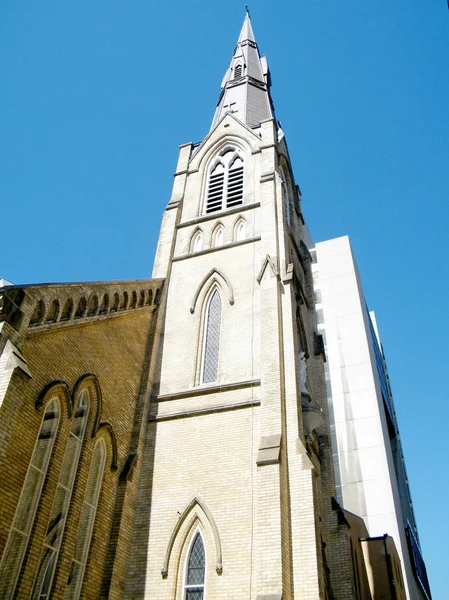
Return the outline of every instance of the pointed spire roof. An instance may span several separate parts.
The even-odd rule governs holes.
[[[212,129],[217,125],[226,113],[232,113],[241,121],[252,128],[259,127],[261,122],[267,119],[274,118],[274,109],[269,90],[271,85],[269,72],[266,58],[260,56],[250,20],[249,14],[246,14],[234,53],[221,85],[222,89],[212,124]]]

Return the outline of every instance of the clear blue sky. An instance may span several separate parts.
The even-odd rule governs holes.
[[[375,309],[389,365],[417,518],[434,600],[447,599],[448,479],[448,371],[447,356],[449,271],[448,263],[449,13],[446,0],[286,0],[277,3],[260,0],[250,5],[255,33],[262,52],[267,55],[273,78],[273,94],[277,115],[286,134],[297,182],[302,190],[305,215],[315,241],[349,234],[358,261],[370,309]],[[3,1],[0,6],[0,164],[1,248],[0,275],[16,283],[144,278],[150,275],[162,211],[170,196],[179,143],[202,140],[210,125],[222,77],[228,64],[244,15],[243,3],[232,0],[221,2],[142,0]]]

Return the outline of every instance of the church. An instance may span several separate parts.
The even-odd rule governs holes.
[[[246,15],[221,91],[209,133],[201,143],[181,145],[170,199],[164,211],[152,279],[142,280],[16,286],[2,280],[0,290],[0,470],[1,492],[0,547],[0,598],[203,600],[240,599],[257,600],[430,599],[418,587],[412,591],[405,584],[394,538],[386,535],[371,538],[363,519],[337,502],[325,376],[326,349],[316,316],[310,240],[284,134],[274,112],[268,63],[259,53],[250,18]]]

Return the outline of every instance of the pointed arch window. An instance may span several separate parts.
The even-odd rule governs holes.
[[[218,288],[216,286],[212,292],[206,305],[205,317],[204,342],[202,369],[201,383],[211,383],[217,381],[218,377],[219,348],[220,344],[221,314],[222,302]]]
[[[242,65],[241,63],[237,63],[234,69],[234,79],[239,79],[242,75]]]
[[[58,398],[53,398],[49,403],[45,411],[40,429],[17,508],[13,524],[4,553],[0,569],[0,597],[5,600],[13,597],[17,580],[22,564],[36,512],[47,471],[60,420],[60,408]]]
[[[235,148],[230,147],[226,147],[212,166],[209,175],[206,205],[206,213],[211,213],[228,208],[232,208],[243,203],[244,164],[242,159]]]
[[[192,238],[191,245],[191,251],[194,252],[198,252],[202,250],[203,246],[203,235],[201,230],[197,230],[194,234]]]
[[[104,471],[106,456],[106,449],[104,440],[100,439],[96,444],[94,450],[88,478],[76,541],[74,555],[72,561],[71,569],[64,596],[64,600],[75,600],[79,598],[90,545],[102,480]]]
[[[206,563],[206,557],[203,539],[199,531],[197,531],[194,537],[187,560],[185,582],[185,600],[204,600],[205,577]]]
[[[235,241],[242,241],[246,239],[246,227],[244,219],[240,219],[237,223],[235,227]]]
[[[224,229],[220,224],[215,230],[213,234],[212,246],[214,247],[218,247],[223,245],[224,243]]]
[[[65,526],[75,479],[89,412],[89,397],[87,391],[82,391],[77,397],[71,430],[65,451],[45,539],[38,575],[32,595],[33,600],[44,600],[49,599]]]

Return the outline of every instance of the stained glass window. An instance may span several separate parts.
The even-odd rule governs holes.
[[[57,561],[60,549],[70,503],[73,487],[86,428],[89,411],[89,398],[87,392],[83,390],[77,398],[71,430],[67,443],[49,521],[38,575],[32,595],[33,600],[45,600],[49,598]]]
[[[206,313],[205,336],[202,379],[202,383],[209,383],[217,381],[218,375],[219,346],[220,342],[221,310],[221,298],[218,289],[215,289],[212,294],[208,303]]]
[[[204,544],[200,533],[198,531],[195,535],[193,543],[191,547],[187,568],[185,591],[185,600],[204,600],[205,566],[205,553]]]
[[[22,564],[45,478],[58,428],[60,415],[59,401],[55,398],[48,403],[44,416],[24,484],[13,524],[0,568],[0,597],[5,600],[13,597],[17,579]]]
[[[76,541],[74,555],[72,561],[71,570],[64,596],[64,600],[74,600],[79,598],[83,577],[88,555],[91,538],[105,464],[106,452],[105,444],[103,440],[99,440],[96,445],[94,450],[88,478]]]

